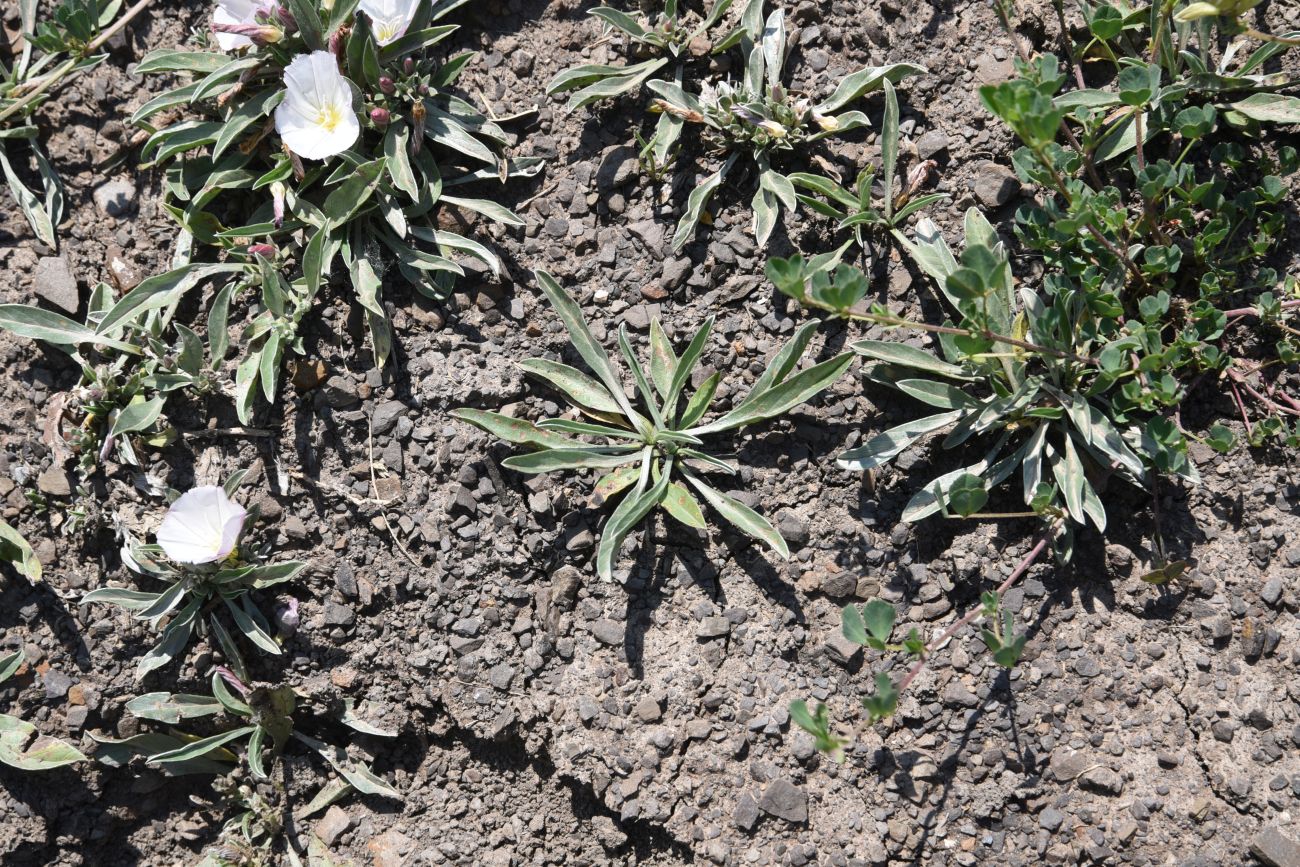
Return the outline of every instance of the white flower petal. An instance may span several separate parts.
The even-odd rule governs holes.
[[[255,24],[259,12],[273,10],[271,6],[251,0],[219,0],[213,15],[214,23],[225,24]],[[230,51],[243,46],[250,46],[254,44],[250,38],[236,34],[217,32],[215,36],[219,47],[224,51]]]
[[[308,159],[324,159],[346,150],[360,134],[360,123],[353,109],[351,89],[339,70],[335,56],[326,50],[296,57],[285,70],[286,97],[275,111],[276,129],[287,146],[300,157]]]
[[[361,0],[359,7],[370,19],[376,42],[380,45],[387,45],[404,35],[415,15],[418,5],[418,0]]]
[[[229,499],[221,487],[205,486],[193,489],[180,497],[172,504],[156,532],[157,541],[169,558],[178,563],[189,564],[211,563],[223,559],[234,550],[247,515],[246,509]]]

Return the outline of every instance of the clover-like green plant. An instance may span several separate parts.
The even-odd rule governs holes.
[[[182,249],[195,242],[213,247],[243,265],[226,291],[251,305],[236,374],[236,410],[246,424],[258,393],[273,402],[284,354],[303,351],[297,329],[340,259],[368,324],[376,365],[386,364],[392,345],[391,324],[383,302],[383,282],[390,271],[429,297],[444,299],[464,269],[455,257],[469,257],[499,276],[500,259],[480,241],[450,230],[456,211],[473,212],[506,226],[523,226],[523,219],[496,201],[450,194],[459,185],[534,175],[542,168],[540,159],[509,161],[500,154],[510,139],[502,127],[455,93],[456,80],[475,55],[470,51],[442,60],[436,49],[457,27],[437,23],[465,0],[399,4],[412,14],[401,36],[378,34],[368,14],[356,14],[357,0],[322,5],[313,0],[287,0],[236,32],[254,42],[240,53],[160,49],[147,55],[136,69],[143,74],[183,74],[191,80],[141,105],[131,121],[151,133],[140,151],[146,164],[165,168],[166,206],[182,227]],[[179,108],[187,108],[181,119],[153,125]],[[313,99],[329,103],[308,111]]]
[[[839,229],[849,229],[859,247],[865,248],[869,240],[887,233],[901,237],[906,220],[926,207],[948,197],[944,192],[917,195],[935,164],[932,160],[919,162],[903,177],[898,161],[900,139],[897,94],[890,80],[886,77],[883,82],[885,108],[880,137],[881,153],[880,182],[883,188],[878,197],[875,191],[877,173],[875,165],[868,165],[860,171],[850,190],[823,175],[801,172],[790,173],[788,178],[794,186],[808,192],[796,193],[797,201],[813,211],[836,220]]]
[[[507,458],[502,465],[528,474],[570,469],[609,470],[596,484],[593,499],[599,503],[626,491],[605,525],[597,552],[597,573],[608,580],[623,540],[658,505],[689,528],[706,528],[702,507],[692,490],[736,528],[788,558],[787,543],[763,516],[703,480],[702,472],[737,473],[736,467],[701,450],[707,435],[738,429],[779,416],[830,386],[854,359],[849,352],[794,372],[819,323],[803,324],[779,351],[745,397],[713,421],[705,421],[720,380],[720,373],[711,374],[687,400],[684,393],[710,337],[713,319],[707,318],[678,357],[657,320],[650,325],[650,362],[645,370],[637,358],[624,325],[618,335],[619,350],[634,379],[641,410],[628,397],[615,365],[586,325],[579,306],[549,273],[538,270],[537,281],[568,331],[571,343],[597,378],[554,360],[528,359],[520,367],[557,388],[588,421],[560,418],[530,422],[487,411],[460,408],[452,414],[508,442],[533,447],[536,451]]]
[[[0,304],[0,328],[22,337],[38,340],[68,354],[82,372],[75,388],[55,396],[46,408],[46,442],[59,462],[75,457],[80,477],[87,478],[112,457],[127,465],[140,466],[137,450],[142,446],[157,448],[170,444],[178,434],[161,416],[169,395],[183,389],[201,395],[217,390],[216,371],[226,350],[224,322],[210,332],[210,358],[205,360],[204,343],[193,330],[175,320],[176,303],[185,290],[203,278],[231,269],[223,265],[191,265],[148,279],[118,299],[109,285],[100,282],[90,294],[84,324],[60,314],[27,304]]]
[[[888,80],[893,83],[924,68],[908,63],[862,68],[843,77],[829,96],[819,101],[795,96],[782,82],[789,49],[783,11],[778,8],[764,20],[761,0],[754,0],[744,10],[738,46],[744,57],[743,78],[737,82],[704,82],[694,94],[678,83],[659,79],[648,81],[646,86],[658,96],[652,107],[703,129],[706,147],[724,161],[691,192],[672,239],[674,250],[683,247],[693,236],[711,198],[744,154],[750,155],[759,186],[752,199],[754,235],[760,244],[766,243],[779,220],[781,208],[793,211],[799,203],[791,179],[772,167],[773,156],[783,153],[801,154],[818,140],[868,125],[868,118],[860,111],[843,111],[852,103]]]
[[[73,746],[61,740],[38,734],[34,725],[12,715],[0,712],[0,762],[20,770],[46,770],[83,761],[87,758]],[[0,655],[0,683],[5,682],[21,668],[25,658],[23,650],[20,649]]]
[[[261,651],[276,656],[282,652],[272,628],[249,594],[253,591],[268,589],[293,579],[307,567],[305,561],[265,562],[269,553],[265,546],[259,549],[242,543],[246,532],[259,516],[256,506],[246,512],[229,501],[247,473],[241,470],[230,477],[221,491],[223,497],[216,505],[187,510],[180,520],[183,528],[215,526],[231,539],[224,541],[209,562],[186,563],[169,560],[161,544],[141,544],[129,537],[122,550],[122,560],[132,571],[168,585],[160,591],[105,587],[86,593],[82,602],[118,605],[157,628],[164,619],[168,619],[157,644],[140,659],[135,673],[138,680],[182,655],[195,633],[213,635],[229,664],[244,679],[249,673],[235,636],[241,635]]]
[[[301,697],[290,685],[249,685],[231,671],[218,667],[211,675],[211,695],[154,692],[135,697],[125,706],[135,717],[175,726],[185,721],[213,717],[229,717],[239,724],[202,738],[172,728],[167,733],[145,732],[122,740],[92,735],[98,744],[95,759],[115,768],[128,764],[134,756],[142,756],[150,764],[172,774],[226,774],[239,759],[232,746],[244,742],[243,762],[255,780],[268,780],[275,761],[294,739],[325,759],[346,782],[327,785],[316,800],[334,801],[351,790],[400,799],[400,793],[363,763],[350,758],[345,749],[321,741],[295,728]],[[395,738],[396,732],[384,730],[356,717],[349,703],[339,708],[322,708],[331,718],[361,733]]]

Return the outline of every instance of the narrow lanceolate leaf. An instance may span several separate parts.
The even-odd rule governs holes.
[[[243,604],[237,604],[226,598],[225,603],[236,625],[248,640],[265,652],[272,655],[281,655],[281,649],[275,641],[254,619],[244,608]]]
[[[111,767],[125,767],[135,755],[148,757],[180,748],[187,742],[181,738],[159,733],[149,732],[118,740],[90,735],[97,745],[94,756],[97,761]],[[224,749],[219,749],[207,757],[181,762],[168,763],[160,769],[165,775],[205,774],[218,775],[230,772],[230,763],[236,759],[235,755]]]
[[[152,692],[134,698],[127,702],[126,707],[136,717],[174,724],[184,719],[208,716],[222,712],[222,705],[216,698],[208,696],[159,692]]]
[[[227,744],[253,733],[257,727],[251,725],[240,727],[224,733],[194,741],[176,749],[153,755],[150,759],[150,763],[166,763],[187,761],[205,756],[223,747]]]
[[[177,301],[190,289],[201,281],[215,275],[243,270],[242,265],[217,263],[213,264],[191,264],[146,279],[118,300],[102,319],[96,330],[99,336],[111,335],[143,312],[166,307]]]
[[[678,361],[670,343],[660,324],[659,319],[651,321],[650,334],[651,357],[650,362],[650,374],[656,390],[665,402],[665,415],[667,411],[666,404],[670,397],[671,384],[675,376]]]
[[[338,773],[362,794],[378,795],[400,799],[401,794],[362,763],[353,761],[342,748],[330,745],[295,731],[293,737],[315,750],[333,766]]]
[[[788,559],[789,550],[786,542],[770,523],[762,516],[741,502],[718,491],[688,472],[686,478],[704,498],[708,504],[727,520],[747,535],[766,544],[783,558]]]
[[[580,307],[549,273],[539,269],[534,272],[540,287],[566,327],[572,344],[579,354],[604,385],[619,407],[631,419],[637,415],[625,395],[622,384],[609,356],[591,333],[583,317]]]
[[[673,517],[685,525],[698,529],[706,529],[706,523],[700,505],[694,497],[684,486],[677,482],[671,482],[665,494],[662,504],[666,511]]]
[[[136,673],[136,680],[143,679],[148,673],[167,664],[183,651],[189,641],[193,631],[201,600],[194,600],[178,613],[165,629],[159,643],[143,656],[137,666]]]
[[[444,194],[439,199],[440,203],[449,204],[475,212],[487,217],[495,222],[516,227],[526,225],[526,221],[516,213],[493,201],[488,199],[456,197]]]
[[[506,416],[498,413],[466,408],[452,410],[451,415],[469,423],[507,442],[553,449],[576,448],[583,446],[580,442],[564,436],[543,430],[527,421]]]
[[[929,416],[907,422],[876,435],[863,445],[842,453],[837,460],[837,464],[846,469],[863,471],[882,466],[921,437],[954,423],[965,415],[965,411],[959,410]]]
[[[1300,124],[1300,97],[1271,93],[1255,93],[1243,100],[1233,103],[1231,107],[1251,119],[1262,122],[1286,124]]]
[[[17,572],[33,584],[41,580],[42,567],[29,543],[10,525],[0,518],[0,561],[9,563]]]
[[[654,507],[662,501],[667,492],[671,470],[671,461],[666,461],[661,468],[658,482],[647,490],[629,495],[620,502],[603,529],[596,560],[597,573],[603,580],[611,580],[614,557],[618,554],[625,538],[637,524],[647,516]],[[639,452],[631,457],[641,457]]]
[[[90,328],[54,312],[23,304],[0,304],[0,327],[16,335],[61,346],[74,346],[85,342],[140,355],[140,349],[132,344],[103,337]]]
[[[624,465],[638,459],[639,451],[627,451],[620,453],[610,453],[604,446],[601,451],[595,449],[587,450],[580,448],[552,448],[524,455],[516,455],[503,460],[502,465],[508,468],[527,473],[540,473],[566,469],[591,469],[610,468]]]
[[[160,593],[123,588],[105,587],[90,592],[81,598],[81,604],[96,602],[116,605],[134,611],[142,611],[157,603],[161,595]]]
[[[886,341],[863,339],[850,344],[848,348],[861,355],[888,363],[924,371],[955,379],[968,379],[972,378],[960,367],[941,360],[929,352],[899,343]]]
[[[711,197],[720,186],[726,174],[734,164],[738,154],[733,153],[718,171],[705,178],[688,196],[685,211],[679,221],[672,239],[672,248],[675,252],[680,250],[693,236]]]
[[[667,56],[624,67],[614,66],[586,65],[563,71],[553,79],[548,87],[548,93],[553,93],[574,90],[565,106],[565,111],[570,112],[603,99],[613,98],[623,94],[636,91],[656,72],[668,62]]]
[[[783,381],[788,374],[794,369],[820,325],[820,321],[814,319],[803,324],[777,353],[766,369],[754,384],[742,404],[751,401],[764,393],[773,386]]]
[[[3,148],[0,148],[0,170],[5,175],[6,181],[14,198],[18,203],[37,238],[50,247],[57,247],[55,228],[56,219],[52,216],[35,193],[27,188],[9,162]]]
[[[601,477],[593,487],[588,501],[593,508],[598,508],[611,498],[636,483],[640,474],[640,468],[636,466],[625,466]]]
[[[527,359],[518,363],[523,370],[547,381],[562,392],[580,408],[585,408],[604,413],[620,414],[622,410],[619,404],[605,386],[580,371],[564,364],[543,359]]]
[[[674,416],[682,392],[703,351],[711,332],[714,320],[712,315],[707,318],[696,332],[680,358],[676,363],[671,381],[666,395],[664,412],[665,418],[671,420]],[[684,421],[682,426],[688,426],[693,423]]]
[[[716,392],[721,377],[719,372],[715,371],[703,382],[692,396],[683,410],[679,423],[681,427],[689,428],[694,425],[706,414]]]
[[[0,714],[0,762],[21,770],[32,771],[47,770],[85,760],[85,756],[70,744],[41,735],[31,742],[37,731],[33,725],[8,714]]]
[[[835,382],[854,360],[853,353],[844,353],[798,373],[711,423],[687,432],[693,434],[700,435],[737,428],[775,417],[803,403]]]
[[[978,401],[959,388],[948,384],[925,379],[907,379],[897,381],[892,384],[901,391],[929,405],[944,409],[972,408],[979,405]]]
[[[343,225],[363,208],[384,176],[386,158],[382,157],[355,168],[348,178],[329,194],[322,208],[323,213],[333,226]]]
[[[837,112],[866,93],[882,87],[885,79],[895,84],[909,75],[927,71],[924,67],[906,63],[898,63],[885,66],[866,67],[850,74],[841,80],[832,95],[815,107],[818,111],[825,114]]]

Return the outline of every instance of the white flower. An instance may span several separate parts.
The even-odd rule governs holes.
[[[324,159],[346,150],[360,134],[360,124],[352,106],[352,95],[348,82],[339,71],[335,55],[327,51],[316,51],[296,57],[286,68],[284,78],[287,94],[275,112],[275,126],[283,141],[294,154],[307,159]]]
[[[257,16],[261,13],[273,14],[274,10],[270,4],[256,0],[219,0],[213,16],[214,23],[224,25],[258,25]],[[237,48],[254,45],[253,40],[246,36],[233,33],[217,31],[215,34],[218,45],[223,51],[231,51]]]
[[[414,16],[418,5],[418,0],[360,0],[360,9],[366,13],[370,19],[376,42],[381,46],[389,44],[404,35]]]
[[[205,486],[192,489],[176,500],[170,507],[156,533],[157,541],[169,558],[176,562],[186,564],[203,564],[222,560],[234,550],[247,515],[247,510],[229,499],[221,487]]]

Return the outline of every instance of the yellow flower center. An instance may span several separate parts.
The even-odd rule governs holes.
[[[386,43],[399,36],[399,26],[393,23],[385,22],[377,25],[376,36],[378,42]]]
[[[334,105],[329,105],[319,109],[315,121],[315,123],[327,132],[333,132],[343,118],[342,112]]]

